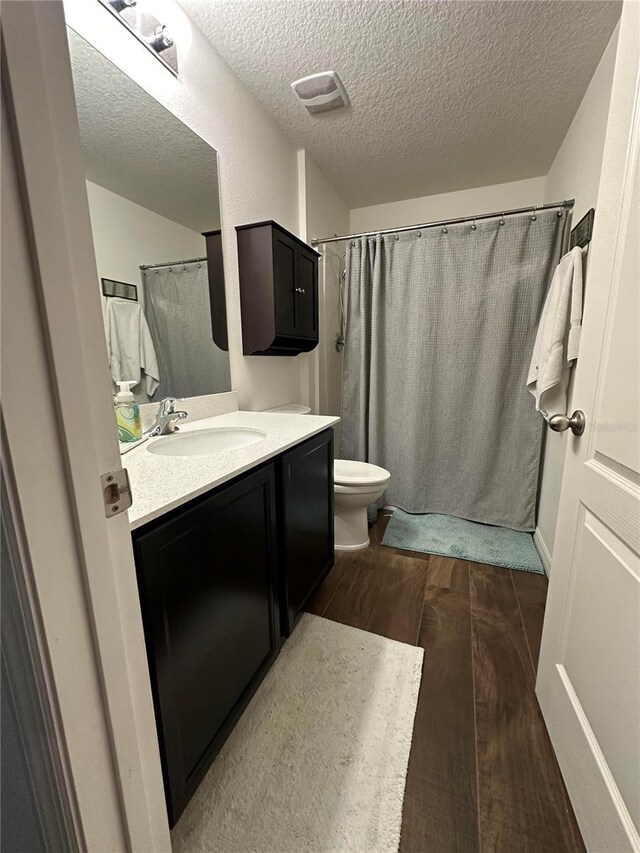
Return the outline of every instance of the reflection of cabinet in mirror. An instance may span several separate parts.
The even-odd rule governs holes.
[[[226,303],[223,262],[221,229],[203,232],[206,242],[208,273],[211,306],[213,341],[221,349],[228,352],[228,335],[226,317]]]
[[[243,339],[244,355],[294,355],[314,349],[318,343],[318,253],[294,235],[272,221],[237,227]]]

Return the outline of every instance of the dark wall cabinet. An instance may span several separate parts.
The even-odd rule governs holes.
[[[283,634],[288,636],[306,603],[333,564],[333,430],[328,430],[295,447],[270,462],[198,498],[134,532],[134,550],[170,824],[174,825],[280,650]]]
[[[318,253],[298,238],[273,221],[237,227],[237,233],[244,355],[293,355],[312,350],[318,344]]]
[[[212,331],[214,343],[221,349],[225,351],[229,350],[226,308],[226,300],[224,276],[221,229],[202,233],[206,242],[207,264],[212,322]]]

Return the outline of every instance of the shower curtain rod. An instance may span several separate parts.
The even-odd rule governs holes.
[[[176,266],[193,263],[207,261],[207,257],[199,257],[190,259],[165,262],[156,264],[142,265],[138,266],[140,270],[145,270],[163,267]]]
[[[480,220],[521,214],[529,212],[533,215],[539,211],[558,208],[573,208],[575,200],[571,199],[557,202],[489,213],[484,213],[458,218],[454,218],[427,223],[371,231],[354,234],[324,238],[320,239],[314,238],[311,242],[312,246],[340,241],[345,241],[364,237],[398,233],[419,230],[441,226],[445,226]]]

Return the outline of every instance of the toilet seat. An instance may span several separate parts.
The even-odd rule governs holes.
[[[363,488],[374,487],[388,482],[391,476],[390,472],[379,466],[369,463],[350,460],[334,459],[334,483],[336,486],[357,487]]]

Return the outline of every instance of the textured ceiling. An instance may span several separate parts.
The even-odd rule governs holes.
[[[198,232],[218,228],[220,223],[216,152],[198,136],[73,31],[68,30],[75,91],[87,179],[169,219]]]
[[[421,0],[180,0],[182,6],[295,144],[308,150],[351,208],[543,175],[547,172],[620,15],[620,3],[572,0],[497,2],[456,2]],[[338,72],[352,101],[349,108],[311,117],[289,89],[293,80],[325,69]]]

